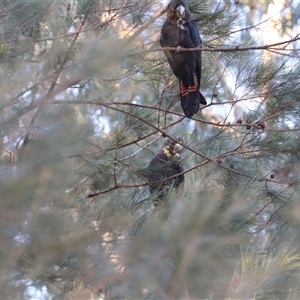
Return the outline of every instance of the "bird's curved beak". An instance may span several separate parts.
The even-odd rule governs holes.
[[[181,5],[179,5],[176,9],[178,17],[181,19],[183,19],[185,14],[185,7]]]
[[[182,152],[183,146],[180,144],[176,143],[174,147],[174,151],[176,154],[180,154],[181,150]]]

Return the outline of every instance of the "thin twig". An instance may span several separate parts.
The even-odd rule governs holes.
[[[145,183],[140,183],[142,184],[135,184],[129,185],[119,184],[110,188],[105,189],[98,192],[97,192],[87,195],[87,198],[89,198],[97,196],[101,194],[102,194],[121,188],[134,188],[139,187],[146,186],[149,184]]]
[[[197,51],[210,52],[240,52],[252,50],[261,50],[284,51],[282,50],[289,51],[294,51],[294,49],[276,48],[275,47],[282,45],[286,46],[291,43],[298,41],[300,37],[298,33],[295,37],[289,40],[261,46],[241,47],[238,45],[234,47],[230,47],[210,48],[201,47],[191,48],[181,48],[180,51],[183,52],[193,52]],[[170,51],[178,51],[177,47],[159,47],[161,48],[156,48],[130,54],[129,56],[140,55],[140,54],[152,52],[169,50]]]

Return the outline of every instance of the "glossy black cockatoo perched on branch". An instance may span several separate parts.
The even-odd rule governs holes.
[[[201,51],[179,51],[183,48],[193,48],[200,47],[202,43],[198,29],[195,21],[191,19],[191,14],[186,0],[171,0],[168,6],[167,13],[167,17],[163,25],[161,32],[160,43],[162,47],[177,47],[176,51],[163,50],[175,75],[179,80],[181,103],[182,108],[186,117],[191,118],[199,109],[200,103],[206,105],[207,103],[204,97],[199,90],[200,89],[201,71]]]
[[[154,205],[157,206],[164,198],[168,193],[171,187],[173,187],[178,190],[179,189],[183,189],[184,183],[184,174],[182,173],[184,170],[182,165],[180,161],[181,157],[180,153],[181,153],[183,146],[179,143],[183,142],[181,136],[176,136],[174,140],[168,139],[164,142],[163,147],[159,151],[152,159],[148,167],[144,169],[140,170],[140,172],[144,177],[148,179],[151,194],[156,196],[154,200]]]

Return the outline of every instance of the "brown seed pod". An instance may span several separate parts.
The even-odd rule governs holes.
[[[266,125],[265,124],[264,122],[258,122],[258,127],[262,129],[263,130],[264,130]]]
[[[243,123],[242,119],[238,119],[237,122],[237,124],[242,124]]]
[[[271,179],[274,179],[275,178],[275,174],[272,173],[270,176]]]
[[[250,130],[251,129],[251,125],[248,124],[246,127],[247,130]]]
[[[222,160],[221,159],[217,159],[216,161],[218,164],[222,164]]]

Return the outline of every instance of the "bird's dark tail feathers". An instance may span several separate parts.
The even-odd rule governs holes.
[[[200,99],[200,103],[204,105],[208,104],[207,103],[206,99],[205,98],[199,90]]]
[[[183,82],[180,81],[179,84],[181,100],[181,105],[184,113],[187,118],[191,118],[193,115],[193,113],[190,108],[189,101],[189,94],[188,90],[184,87]]]
[[[196,114],[198,112],[200,104],[200,98],[199,89],[198,85],[188,86],[188,93],[189,103],[190,111],[194,114]]]
[[[181,105],[184,113],[186,117],[190,118],[199,111],[199,109],[200,103],[204,105],[208,104],[206,100],[199,90],[199,88],[197,84],[192,86],[190,86],[186,89],[183,84],[184,83],[180,81],[179,86],[180,87]]]

